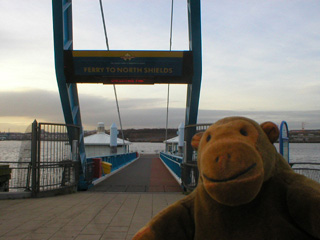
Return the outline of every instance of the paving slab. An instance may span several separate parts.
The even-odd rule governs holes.
[[[101,182],[88,191],[67,195],[45,198],[29,199],[7,200],[0,200],[0,240],[39,239],[58,240],[94,240],[113,239],[122,240],[132,239],[133,235],[154,216],[163,209],[174,202],[184,197],[182,193],[179,185],[156,155],[144,155],[138,160],[126,168],[113,175],[109,178]]]
[[[185,196],[181,193],[113,193],[91,192],[80,192],[69,195],[58,196],[47,198],[15,200],[0,200],[1,211],[0,218],[0,240],[39,239],[58,240],[79,240],[83,239],[88,240],[119,239],[129,239],[156,214],[164,208]]]

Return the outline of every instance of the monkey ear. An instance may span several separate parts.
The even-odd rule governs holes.
[[[194,150],[198,150],[199,144],[200,141],[204,132],[198,132],[200,133],[196,133],[192,138],[191,142],[191,146],[192,146]]]
[[[260,125],[263,130],[266,134],[271,143],[272,143],[276,142],[279,137],[279,133],[280,133],[278,128],[277,125],[272,122],[265,122]]]

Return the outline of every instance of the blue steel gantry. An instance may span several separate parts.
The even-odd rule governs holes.
[[[202,67],[201,32],[201,19],[200,0],[187,0],[188,10],[189,51],[174,52],[148,51],[73,51],[72,16],[72,0],[52,0],[53,12],[54,47],[56,75],[59,92],[64,116],[66,124],[73,124],[81,127],[81,133],[79,145],[81,168],[80,178],[84,179],[86,168],[86,159],[83,130],[81,119],[77,87],[77,82],[91,82],[109,84],[131,83],[138,84],[171,83],[183,83],[187,84],[187,96],[186,107],[185,126],[197,124],[199,100],[201,83]],[[109,63],[108,58],[119,58],[119,54],[125,54],[120,58],[131,61],[132,55],[138,55],[134,61],[143,61],[148,66],[166,69],[159,74],[147,75],[115,75],[105,72],[97,76],[84,70],[82,59],[86,62],[92,60],[92,64],[102,68],[101,62]],[[190,144],[192,136],[195,132],[195,128],[189,128],[185,135],[187,151],[185,157],[187,162],[192,161],[192,150]],[[173,64],[172,67],[167,68],[167,64]],[[168,63],[163,61],[168,58]],[[170,79],[175,79],[171,82]],[[166,73],[171,74],[167,76]]]

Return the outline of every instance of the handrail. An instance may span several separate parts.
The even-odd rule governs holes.
[[[112,167],[111,172],[112,172],[118,169],[132,161],[137,158],[138,154],[137,152],[134,152],[130,153],[118,154],[102,156],[98,156],[87,158],[87,162],[93,161],[94,158],[101,158],[103,162],[107,162],[112,164]]]
[[[294,164],[305,165],[307,164],[312,165],[320,165],[320,163],[318,162],[290,162],[290,165],[296,165]]]
[[[196,124],[186,125],[185,128],[196,128],[196,132],[203,131],[204,131],[213,124],[211,123],[204,123],[202,124]]]
[[[170,170],[171,172],[178,181],[181,182],[181,165],[183,161],[183,158],[181,157],[172,155],[167,153],[161,152],[160,153],[160,158]]]

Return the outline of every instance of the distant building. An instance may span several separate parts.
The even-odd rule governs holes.
[[[289,133],[290,142],[295,143],[319,143],[320,141],[320,130],[306,130],[302,129],[304,130],[291,130]]]
[[[166,144],[166,148],[167,152],[168,152],[174,155],[178,153],[178,148],[179,136],[176,136],[176,137],[169,139],[166,141],[163,142]]]
[[[166,144],[166,152],[168,152],[174,155],[178,155],[181,156],[183,155],[184,137],[184,125],[185,124],[181,123],[178,128],[177,134],[179,135],[175,137],[167,140],[163,142]]]
[[[86,157],[96,157],[110,155],[112,154],[112,152],[110,144],[111,143],[111,139],[110,135],[106,134],[105,131],[104,123],[99,123],[98,126],[97,133],[89,136],[84,137],[84,142],[86,154]],[[120,138],[116,138],[117,146],[116,146],[118,154],[125,153],[129,152],[129,145],[132,144],[128,141],[124,141]]]

